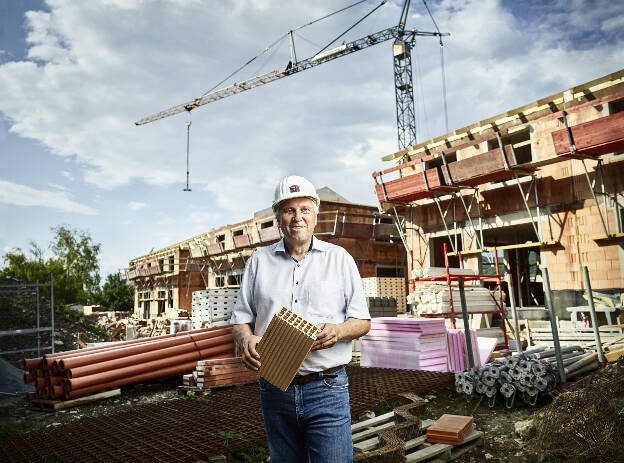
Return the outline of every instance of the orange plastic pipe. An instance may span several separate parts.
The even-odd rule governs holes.
[[[233,340],[232,334],[227,334],[194,342],[189,342],[184,344],[171,346],[156,350],[152,350],[109,360],[86,365],[65,370],[65,373],[68,378],[77,378],[115,369],[177,355],[208,348],[224,344],[231,344]]]
[[[231,328],[223,330],[217,330],[209,332],[197,334],[192,336],[183,336],[173,339],[165,339],[154,342],[114,349],[103,352],[97,352],[87,355],[75,357],[70,357],[59,360],[59,365],[62,371],[82,366],[123,357],[173,346],[188,343],[194,344],[193,340],[198,341],[203,339],[215,337],[226,334],[231,333]]]
[[[90,348],[74,350],[56,354],[45,355],[43,361],[43,365],[50,368],[54,362],[69,357],[77,357],[85,355],[89,355],[97,352],[112,351],[134,345],[139,344],[147,344],[175,338],[189,337],[189,335],[196,337],[210,332],[233,329],[229,324],[224,326],[214,327],[182,332],[166,335],[162,335],[154,337],[137,339],[137,340],[124,341],[103,346],[99,346]]]
[[[98,373],[78,378],[68,379],[69,387],[70,390],[83,388],[85,387],[139,374],[193,361],[197,362],[200,359],[229,352],[234,349],[234,345],[230,342],[198,351],[189,352],[178,355],[158,359]]]
[[[190,334],[194,334],[203,332],[207,332],[232,326],[228,325],[224,325],[222,326],[198,329],[196,330],[184,331],[172,334],[161,335],[154,337],[139,338],[134,340],[124,341],[108,344],[104,346],[99,346],[62,352],[51,354],[46,354],[42,357],[29,359],[23,359],[23,363],[24,369],[32,370],[41,367],[44,359],[59,358],[71,355],[84,354],[107,349],[118,347],[122,345],[129,345],[139,343],[150,342],[150,341]]]
[[[109,389],[140,382],[180,375],[192,372],[196,366],[196,361],[190,362],[140,374],[131,376],[112,381],[74,390],[66,390],[65,398],[70,399]],[[226,358],[235,355],[233,350],[224,354],[208,358],[206,360],[214,358]]]

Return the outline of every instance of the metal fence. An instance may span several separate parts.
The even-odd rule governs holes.
[[[0,285],[0,300],[8,302],[2,304],[2,315],[8,326],[14,329],[0,330],[0,338],[15,336],[36,335],[36,341],[33,340],[33,344],[36,342],[36,346],[26,348],[0,351],[0,355],[6,355],[30,352],[36,352],[39,358],[42,351],[49,350],[54,354],[54,281],[53,274],[50,274],[50,280],[46,283],[39,282],[18,284]],[[12,303],[22,295],[27,295],[29,294],[34,295],[33,301],[35,306],[36,311],[34,319],[34,327],[17,327],[20,321],[26,323],[31,319],[17,313],[20,308],[19,304]],[[42,288],[50,288],[49,308],[50,312],[49,318],[45,317],[45,321],[49,322],[49,326],[41,326],[42,318]],[[42,345],[42,333],[50,332],[50,345]],[[22,306],[20,310],[28,310]],[[7,345],[3,341],[1,345]]]

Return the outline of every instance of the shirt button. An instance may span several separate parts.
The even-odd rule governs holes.
[[[298,285],[299,282],[297,280],[296,284]]]
[[[299,302],[297,301],[299,300],[295,299],[295,303]]]

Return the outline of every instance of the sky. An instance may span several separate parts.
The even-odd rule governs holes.
[[[287,32],[348,5],[356,0],[309,0],[305,2],[242,0],[222,2],[203,0],[0,0],[0,254],[18,247],[26,251],[32,240],[45,248],[52,238],[51,228],[61,225],[88,231],[101,248],[100,261],[102,277],[128,265],[128,260],[220,226],[241,221],[270,205],[275,185],[286,174],[304,175],[318,187],[328,186],[354,203],[376,204],[371,172],[392,166],[380,158],[398,150],[391,42],[386,42],[192,111],[190,133],[190,192],[183,191],[186,185],[186,113],[136,127],[134,121],[202,95],[252,58],[261,55],[218,88],[276,69],[284,69],[291,55],[285,39],[265,53],[261,52]],[[438,29],[451,34],[443,40],[449,132],[621,69],[624,62],[624,3],[607,0],[427,0]],[[437,38],[419,37],[412,52],[418,142],[446,133],[440,48]],[[381,3],[370,0],[293,33],[297,58],[309,58]],[[397,25],[403,1],[390,0],[332,46]],[[422,2],[413,0],[406,28],[432,32],[436,30]]]

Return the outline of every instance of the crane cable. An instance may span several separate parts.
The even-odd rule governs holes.
[[[360,0],[354,3],[334,12],[300,26],[284,34],[267,47],[260,53],[249,60],[210,89],[205,92],[202,97],[210,93],[223,83],[232,77],[268,51],[284,39],[292,32],[296,31],[341,12],[366,1],[367,0]],[[385,1],[381,3],[385,3]]]
[[[186,124],[187,130],[186,156],[186,188],[182,191],[193,191],[189,187],[189,156],[190,134],[190,128],[192,123],[191,118],[191,110],[187,109],[188,116]]]
[[[442,76],[443,98],[444,107],[445,123],[446,133],[450,132],[449,131],[448,113],[447,104],[446,80],[445,75],[444,52],[444,46],[441,33],[439,28],[427,4],[426,0],[423,0],[423,3],[430,17],[435,28],[439,35],[440,52],[441,72]]]
[[[323,48],[317,52],[314,56],[315,56],[321,53],[325,50],[332,44],[338,40],[363,21],[369,16],[386,3],[387,0],[382,0],[381,3],[363,17],[337,37],[330,42]]]

